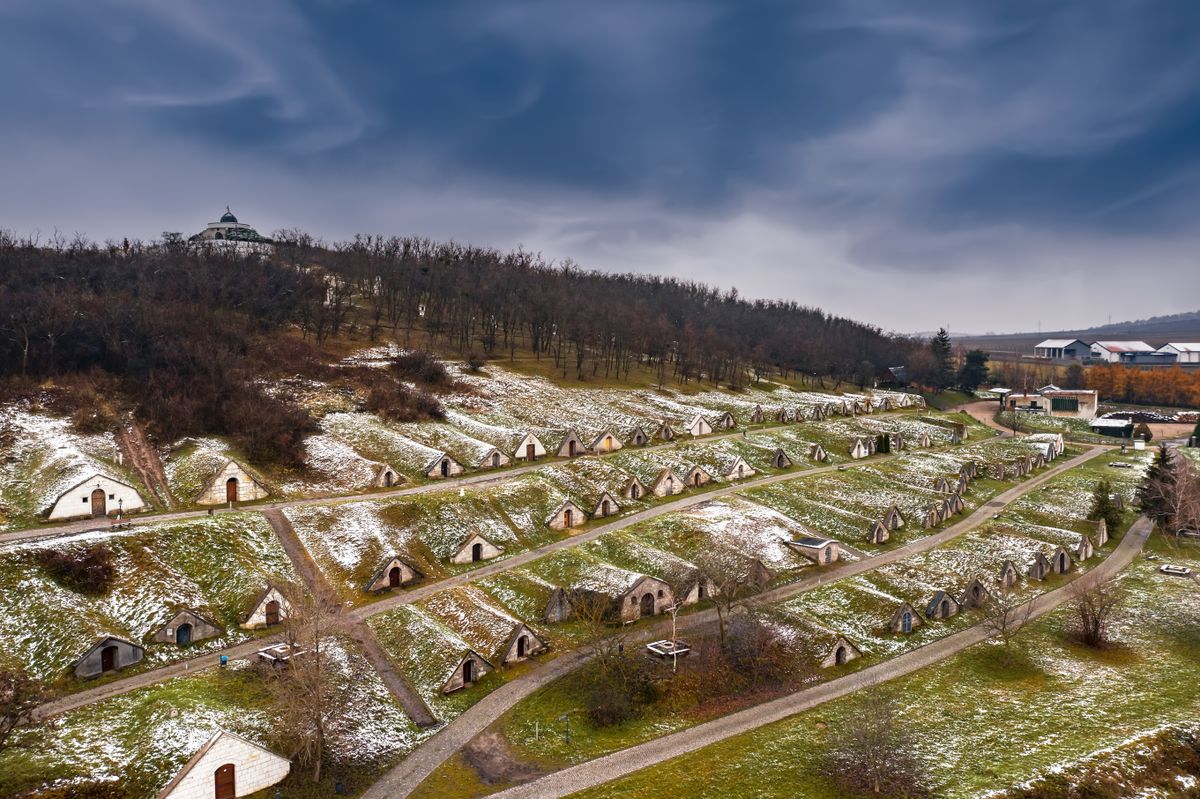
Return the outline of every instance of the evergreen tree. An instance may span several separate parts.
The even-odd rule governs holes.
[[[1175,482],[1178,467],[1165,443],[1161,443],[1156,456],[1146,473],[1136,495],[1139,508],[1147,516],[1157,524],[1161,524],[1171,517],[1171,509],[1167,506],[1166,498],[1170,493],[1163,488]]]
[[[974,349],[967,352],[965,361],[958,373],[957,382],[960,389],[969,394],[975,391],[987,377],[987,367],[988,355],[984,350]]]
[[[1097,482],[1093,494],[1093,503],[1087,519],[1094,521],[1104,520],[1109,531],[1115,531],[1122,518],[1122,513],[1117,508],[1112,498],[1112,485],[1107,479],[1102,479]]]
[[[933,356],[936,368],[933,388],[937,391],[942,391],[953,384],[954,377],[952,345],[950,337],[945,328],[940,328],[936,335],[930,340],[930,350]]]

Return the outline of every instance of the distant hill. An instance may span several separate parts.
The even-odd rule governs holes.
[[[1085,341],[1106,340],[1141,340],[1157,347],[1169,342],[1191,342],[1200,341],[1200,310],[1175,314],[1150,317],[1146,319],[1113,323],[1082,329],[988,335],[966,335],[953,337],[956,344],[999,352],[1016,352],[1032,354],[1034,346],[1041,341],[1050,338],[1078,338]]]

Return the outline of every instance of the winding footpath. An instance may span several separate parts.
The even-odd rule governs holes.
[[[363,795],[363,799],[396,799],[407,796],[441,764],[523,699],[590,660],[586,652],[575,650],[546,663],[535,670],[502,685],[455,718],[388,772]],[[1005,507],[1058,475],[1106,452],[1107,448],[1095,447],[1084,453],[1052,467],[997,495],[954,525],[891,550],[856,561],[840,561],[835,565],[794,582],[757,595],[754,599],[755,605],[776,603],[831,582],[851,577],[935,548],[981,525],[996,515]],[[678,616],[677,628],[680,632],[716,621],[716,609]],[[631,636],[634,642],[657,640],[670,631],[670,619],[664,619],[658,623],[641,628]],[[751,481],[721,491],[726,494],[754,486]],[[698,503],[720,494],[710,492],[693,497]],[[615,530],[625,525],[613,524]],[[629,523],[637,520],[630,516]]]
[[[948,658],[992,637],[985,625],[978,625],[860,671],[784,697],[556,772],[526,784],[490,795],[491,799],[555,799],[606,783],[730,738],[782,720],[848,694],[904,676]],[[1151,533],[1152,526],[1147,518],[1141,517],[1133,525],[1113,552],[1103,562],[1066,585],[1031,599],[1030,620],[1051,612],[1070,599],[1075,587],[1090,587],[1111,579],[1131,563]]]

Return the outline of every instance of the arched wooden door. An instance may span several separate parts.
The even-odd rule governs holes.
[[[536,454],[536,448],[534,444],[531,443],[526,445],[526,456],[527,460],[531,461],[535,460]]]
[[[527,654],[527,637],[523,635],[517,639],[517,658],[525,658]]]
[[[93,517],[102,517],[106,515],[106,495],[103,489],[97,488],[92,491],[90,499],[91,505],[91,513]]]
[[[902,616],[902,632],[907,633],[912,633],[912,614],[906,610]]]
[[[940,616],[944,619],[950,617],[950,606],[948,600],[943,600],[941,603],[941,609]]]
[[[568,453],[569,457],[575,457],[576,453],[576,443],[573,439],[568,442]]]
[[[236,795],[236,784],[235,765],[231,763],[220,766],[214,773],[215,799],[235,799]]]
[[[638,500],[640,497],[640,489],[638,485],[634,484],[630,490],[630,495],[633,500]]]
[[[395,483],[395,476],[390,470],[385,472],[384,477],[384,483],[385,487],[392,487]]]
[[[107,672],[114,671],[117,666],[117,659],[118,647],[114,645],[110,645],[104,647],[101,651],[101,672]]]
[[[389,587],[395,588],[396,587],[400,587],[402,583],[402,569],[398,566],[393,566],[389,571],[388,579]]]
[[[266,624],[271,625],[278,624],[280,620],[280,603],[275,600],[271,600],[266,605],[264,611]]]
[[[192,640],[193,628],[190,623],[183,623],[177,627],[175,636],[177,645],[182,646],[190,644]]]
[[[449,459],[442,459],[440,466],[440,472],[442,477],[448,477],[450,470],[450,464]]]
[[[1060,573],[1065,573],[1067,569],[1066,566],[1066,557],[1065,553],[1059,553],[1059,565],[1058,569]]]
[[[838,646],[835,652],[835,665],[842,665],[846,663],[847,655],[847,649],[843,646]]]
[[[642,616],[652,616],[655,612],[655,601],[653,593],[645,593],[640,600],[640,611]]]
[[[568,528],[573,527],[573,511],[569,508],[564,510],[564,526]]]
[[[469,658],[464,661],[462,668],[462,680],[465,686],[466,685],[474,682],[475,674],[474,661]]]
[[[492,467],[496,468],[500,466],[500,455],[497,451],[497,453],[493,453],[491,460]]]
[[[610,501],[606,499],[602,501],[601,510],[601,516],[607,517],[610,513]]]
[[[235,477],[231,477],[226,482],[226,502],[237,502],[239,497],[239,488],[238,479]]]
[[[482,544],[476,541],[471,548],[471,561],[476,562],[482,560]]]

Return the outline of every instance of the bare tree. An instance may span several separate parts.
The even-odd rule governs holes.
[[[710,580],[713,588],[712,597],[718,616],[719,637],[722,647],[726,642],[726,635],[729,618],[736,608],[742,605],[760,589],[753,578],[752,570],[741,563],[729,552],[711,552],[700,557],[697,562],[702,579]]]
[[[34,724],[37,720],[35,714],[36,708],[48,699],[48,693],[43,684],[29,676],[25,671],[17,669],[0,669],[0,752],[15,746],[12,736],[17,728]]]
[[[301,767],[311,768],[313,781],[320,781],[322,764],[330,745],[347,725],[348,703],[344,701],[345,678],[332,667],[330,645],[331,639],[343,630],[335,608],[297,585],[281,587],[289,605],[284,623],[284,638],[293,656],[286,663],[263,667],[264,677],[272,693],[275,707],[281,718],[279,728],[286,737],[284,744]]]
[[[1016,591],[1011,588],[1000,587],[993,591],[985,607],[986,616],[983,623],[984,627],[989,633],[989,640],[1000,640],[1005,650],[1005,662],[1012,662],[1012,643],[1017,633],[1030,619],[1033,608],[1032,602],[1023,601]]]
[[[1072,584],[1070,591],[1073,598],[1072,613],[1074,620],[1074,634],[1079,642],[1094,648],[1103,648],[1108,643],[1113,620],[1124,599],[1123,592],[1111,582],[1101,581],[1089,587],[1081,580]]]
[[[891,692],[877,687],[858,694],[851,702],[851,707],[829,738],[824,771],[844,793],[859,796],[879,796],[912,798],[928,796],[931,792],[925,765],[918,755],[919,746],[900,716],[899,703]]]
[[[1188,460],[1178,455],[1175,451],[1164,446],[1160,451],[1156,464],[1148,473],[1145,481],[1138,489],[1138,500],[1144,513],[1157,523],[1162,531],[1170,536],[1178,535],[1179,531],[1200,529],[1200,480]]]
[[[566,596],[572,615],[583,628],[588,649],[592,654],[601,678],[620,677],[622,655],[627,635],[625,626],[611,624],[614,612],[610,598],[598,592],[571,590]]]

